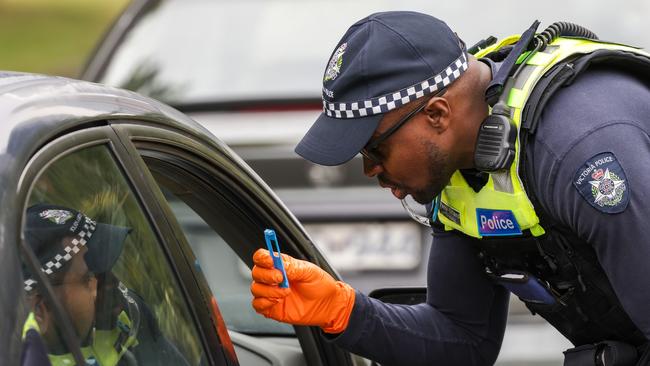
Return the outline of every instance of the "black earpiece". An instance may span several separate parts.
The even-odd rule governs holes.
[[[501,99],[492,109],[492,113],[481,123],[475,148],[474,159],[475,168],[481,171],[491,173],[508,169],[514,160],[515,154],[515,145],[518,131],[516,126],[510,117],[510,109]]]

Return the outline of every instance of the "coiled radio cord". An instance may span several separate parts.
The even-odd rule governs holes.
[[[546,46],[560,36],[575,37],[585,38],[594,40],[598,40],[597,35],[591,31],[579,25],[568,22],[555,22],[549,26],[542,32],[535,36],[535,48],[541,50],[545,49]]]
[[[568,22],[555,22],[547,27],[546,29],[534,37],[534,48],[519,65],[513,75],[514,78],[516,78],[528,59],[536,53],[545,49],[547,45],[551,43],[560,36],[585,38],[594,40],[598,40],[598,36],[588,29],[576,24]]]

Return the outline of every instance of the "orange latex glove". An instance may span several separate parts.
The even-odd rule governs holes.
[[[282,273],[273,267],[273,260],[267,249],[258,249],[253,256],[254,266],[252,272],[253,281],[251,287],[251,291],[254,297],[252,304],[256,311],[266,317],[283,322],[299,325],[320,326],[326,333],[340,333],[346,329],[354,303],[355,291],[348,285],[340,281],[336,281],[330,275],[314,264],[282,254],[282,258],[289,284],[289,288],[281,288],[277,285],[282,281]]]

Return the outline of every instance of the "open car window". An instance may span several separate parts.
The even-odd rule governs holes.
[[[87,364],[192,365],[206,364],[200,337],[173,269],[143,210],[108,145],[101,144],[75,150],[59,157],[44,168],[33,183],[24,214],[23,232],[26,243],[32,248],[46,280],[53,288],[55,299],[66,312]],[[53,314],[52,305],[43,294],[43,285],[27,266],[22,266],[29,313],[23,332],[36,331],[42,336],[52,365],[75,364],[72,355],[61,338],[60,326]]]
[[[243,197],[228,187],[227,183],[212,179],[197,165],[188,160],[177,159],[172,153],[158,151],[140,150],[145,162],[168,202],[172,211],[197,258],[197,262],[205,276],[212,291],[218,301],[222,315],[229,329],[245,334],[286,336],[295,334],[292,326],[265,318],[255,312],[251,306],[252,296],[250,292],[251,275],[249,265],[245,263],[244,259],[250,263],[250,251],[252,247],[263,245],[264,218],[253,208],[247,205]]]
[[[271,353],[280,360],[283,365],[301,365],[307,363],[292,326],[265,318],[254,311],[251,305],[252,297],[250,290],[251,277],[250,270],[250,254],[254,247],[264,245],[263,232],[268,222],[259,208],[252,207],[243,195],[232,189],[226,180],[222,181],[202,168],[198,161],[193,162],[189,154],[168,147],[159,150],[139,149],[144,161],[166,199],[197,259],[197,266],[205,276],[211,290],[218,302],[221,313],[230,333],[238,358],[243,365],[266,365],[275,364],[268,358]]]

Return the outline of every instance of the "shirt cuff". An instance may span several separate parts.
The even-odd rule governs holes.
[[[372,318],[370,315],[372,313],[371,302],[368,297],[359,291],[355,291],[355,301],[349,320],[347,328],[342,333],[334,334],[330,334],[322,332],[326,339],[333,342],[342,347],[348,347],[356,344],[365,332],[368,320]]]

